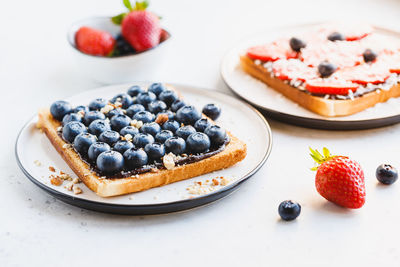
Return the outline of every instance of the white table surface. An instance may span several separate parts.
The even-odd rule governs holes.
[[[382,163],[391,163],[400,168],[399,125],[371,130],[334,132],[301,128],[269,120],[274,136],[273,151],[265,166],[236,192],[223,200],[195,210],[161,216],[115,216],[85,210],[62,203],[32,184],[18,168],[14,155],[14,144],[18,131],[40,106],[45,106],[54,101],[100,85],[83,76],[72,60],[66,38],[66,28],[75,20],[93,15],[113,15],[123,10],[119,1],[79,0],[61,1],[3,1],[0,10],[0,69],[2,112],[0,167],[0,266],[243,266],[378,266],[398,266],[400,258],[399,237],[400,205],[400,182],[391,186],[379,186],[375,177],[375,168]],[[247,35],[270,27],[339,18],[356,18],[400,30],[399,18],[400,2],[395,0],[357,1],[254,1],[168,1],[154,0],[151,4],[152,10],[163,16],[163,23],[173,34],[173,44],[168,55],[169,67],[157,72],[149,72],[142,80],[168,81],[197,85],[230,93],[219,74],[220,59],[228,48]],[[321,147],[326,145],[339,154],[346,154],[362,163],[366,177],[367,202],[361,210],[347,210],[328,203],[314,189],[314,174],[308,169],[313,163],[307,152],[308,146]],[[294,199],[302,204],[302,213],[296,221],[288,223],[280,221],[277,211],[278,204],[284,199]]]

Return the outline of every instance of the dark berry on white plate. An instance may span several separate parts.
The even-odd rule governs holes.
[[[131,96],[129,94],[125,93],[120,93],[113,97],[110,102],[113,103],[114,103],[118,102],[122,104],[122,108],[125,109],[126,109],[133,104],[133,100]]]
[[[113,116],[121,114],[123,115],[125,114],[123,110],[120,108],[115,108],[117,109],[113,109],[108,112],[105,114],[107,118],[111,119]]]
[[[158,142],[163,144],[168,139],[174,136],[173,132],[169,130],[162,130],[161,132],[157,133],[156,137],[155,135],[155,140]]]
[[[142,121],[144,123],[151,122],[155,120],[155,115],[147,111],[141,111],[137,113],[133,116],[133,120],[134,119],[138,121]]]
[[[342,34],[338,32],[334,32],[330,34],[329,34],[327,38],[328,40],[333,41],[341,41],[345,40],[345,36]]]
[[[180,126],[179,122],[178,122],[174,120],[169,120],[165,122],[162,126],[162,127],[164,130],[168,130],[174,133],[175,133]]]
[[[300,52],[301,49],[306,47],[306,43],[302,40],[298,38],[294,37],[292,37],[289,41],[290,46],[292,49],[293,50],[297,52]]]
[[[71,104],[65,101],[61,100],[53,103],[50,108],[50,112],[53,117],[57,120],[62,121],[64,116],[72,112],[73,111],[72,108]]]
[[[212,125],[211,122],[207,119],[205,118],[203,118],[199,120],[194,124],[194,127],[197,131],[202,132],[204,132],[206,128]]]
[[[79,114],[75,113],[72,113],[65,115],[62,120],[62,124],[64,125],[68,123],[69,122],[74,121],[83,122],[83,117]]]
[[[98,156],[96,161],[97,167],[102,173],[109,174],[114,174],[119,172],[123,169],[124,165],[124,157],[119,152],[115,151],[107,151],[103,152]]]
[[[197,132],[192,134],[187,138],[186,142],[188,151],[189,151],[194,154],[207,152],[209,150],[210,146],[210,141],[209,137],[205,134],[201,132]]]
[[[113,150],[120,152],[122,154],[127,150],[134,147],[133,143],[129,141],[125,140],[118,140],[113,146]]]
[[[176,113],[176,120],[186,125],[194,125],[195,122],[201,118],[201,114],[194,106],[188,105],[190,106],[184,106],[179,109]]]
[[[110,121],[111,126],[113,130],[118,131],[118,132],[123,128],[130,125],[131,119],[131,118],[126,115],[122,114],[118,114],[118,115],[113,116]]]
[[[139,94],[145,92],[145,90],[140,87],[141,86],[135,85],[129,88],[127,92],[131,97],[135,97]]]
[[[165,149],[163,144],[157,143],[151,143],[153,144],[148,144],[144,147],[144,151],[147,153],[149,160],[157,160],[164,156],[165,154]]]
[[[74,141],[75,137],[81,133],[86,133],[87,131],[85,125],[80,122],[76,121],[72,121],[63,126],[62,133],[63,138],[67,141],[71,143]]]
[[[321,77],[324,78],[331,76],[337,69],[337,67],[333,64],[326,61],[322,61],[318,66],[318,72],[319,72]]]
[[[376,60],[377,56],[377,54],[373,51],[370,49],[366,49],[363,53],[363,57],[365,62],[372,62]]]
[[[110,145],[111,146],[115,143],[120,139],[120,134],[117,132],[112,130],[109,130],[105,131],[99,135],[99,141],[104,142]]]
[[[88,156],[91,161],[96,162],[97,157],[103,152],[112,150],[111,149],[111,148],[107,143],[101,142],[96,142],[91,145],[88,150]]]
[[[124,156],[125,164],[126,169],[131,170],[141,167],[147,164],[148,162],[148,156],[144,150],[142,149],[131,148],[127,150],[126,150],[123,155]]]
[[[133,116],[137,113],[141,111],[145,111],[145,107],[143,105],[139,104],[134,104],[130,106],[126,111],[126,115],[127,115],[132,118],[133,118]]]
[[[204,132],[210,139],[212,145],[217,146],[224,144],[227,138],[227,135],[225,130],[219,126],[217,125],[212,125],[208,127],[207,127]]]
[[[161,94],[162,92],[167,90],[167,88],[161,83],[155,83],[151,84],[148,88],[148,91],[153,93],[157,96]]]
[[[192,134],[196,132],[196,130],[193,126],[189,125],[185,125],[187,126],[183,126],[178,129],[175,134],[179,137],[183,138],[185,140]]]
[[[156,114],[166,110],[167,108],[167,104],[160,100],[156,100],[148,104],[148,109],[151,113]]]
[[[98,98],[90,102],[88,106],[89,108],[89,110],[99,110],[106,106],[108,102],[106,99],[100,98]]]
[[[125,127],[120,130],[120,135],[122,136],[126,136],[124,135],[130,134],[133,138],[138,132],[139,134],[139,130],[135,127],[131,126],[127,126]]]
[[[154,143],[154,138],[151,134],[145,133],[139,133],[135,135],[133,139],[133,144],[138,148],[142,148],[146,146],[148,144]]]
[[[74,114],[75,113],[77,113],[81,111],[85,113],[88,112],[89,112],[89,108],[86,106],[81,105],[76,107],[73,109]]]
[[[178,101],[178,96],[175,91],[170,90],[166,90],[161,93],[160,94],[158,97],[159,99],[165,103],[166,103],[167,106],[171,106],[177,99]]]
[[[154,93],[150,92],[144,92],[139,94],[138,94],[136,98],[136,102],[139,104],[144,105],[142,106],[147,107],[148,104],[156,100],[156,95]]]
[[[89,147],[93,144],[97,142],[97,136],[89,133],[81,133],[75,137],[73,145],[75,150],[79,152],[82,155],[87,155]]]
[[[149,122],[151,123],[146,123],[140,128],[140,132],[143,133],[147,133],[153,135],[151,136],[155,136],[161,131],[161,127],[158,123],[154,122]]]
[[[171,105],[171,109],[173,112],[177,112],[180,108],[186,105],[184,101],[177,99],[179,100],[174,101]]]
[[[105,120],[103,120],[97,119],[90,123],[88,130],[90,133],[95,135],[98,136],[105,131],[110,130],[111,130],[111,127],[109,122]]]
[[[171,112],[173,111],[167,110],[162,112],[161,112],[156,115],[158,116],[164,114],[168,116],[168,120],[174,120],[175,118],[175,113]]]
[[[184,139],[180,137],[172,137],[168,139],[167,139],[164,144],[166,152],[167,153],[171,152],[176,155],[180,155],[184,153],[186,149],[186,143]]]
[[[383,164],[379,166],[378,166],[376,170],[376,177],[380,183],[387,185],[393,184],[393,183],[397,181],[398,177],[398,172],[396,168],[388,164]]]
[[[84,117],[84,121],[85,125],[89,126],[91,122],[98,119],[103,120],[106,118],[104,114],[102,112],[98,111],[90,111],[86,113],[85,113]]]
[[[208,104],[204,106],[202,112],[204,114],[213,120],[215,120],[220,116],[221,112],[221,108],[220,108],[214,104]]]
[[[286,200],[286,201],[281,202],[278,209],[279,214],[282,219],[282,220],[289,221],[296,219],[299,215],[301,211],[301,205],[298,203],[290,200]]]

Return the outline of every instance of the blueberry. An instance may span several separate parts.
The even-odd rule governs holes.
[[[125,140],[119,140],[121,141],[117,141],[113,146],[113,149],[116,151],[120,152],[122,154],[127,150],[134,147],[133,143],[129,141]]]
[[[73,145],[74,145],[75,150],[79,152],[82,155],[87,155],[89,147],[93,144],[97,142],[97,138],[95,135],[88,133],[81,133],[75,137]]]
[[[141,93],[145,92],[140,86],[136,85],[133,86],[132,86],[128,89],[127,93],[132,97],[134,97]]]
[[[306,47],[306,43],[302,40],[295,37],[292,37],[289,41],[290,46],[292,49],[293,50],[297,52],[300,52],[301,49]]]
[[[363,53],[363,57],[365,62],[372,62],[376,60],[377,56],[377,54],[370,49],[366,49]]]
[[[186,125],[188,124],[192,125],[198,120],[201,118],[201,113],[193,106],[183,106],[177,111],[176,115],[176,119],[180,122]]]
[[[79,114],[75,113],[72,113],[65,115],[62,120],[62,124],[64,125],[68,123],[69,122],[74,121],[83,122],[83,117]]]
[[[106,118],[104,114],[99,111],[90,111],[86,113],[85,112],[84,121],[85,125],[89,126],[91,122],[98,119],[103,120]]]
[[[212,124],[208,119],[204,118],[203,118],[199,120],[194,124],[194,127],[197,131],[202,132],[204,132],[206,128],[212,125]]]
[[[156,114],[161,112],[167,109],[167,105],[162,101],[161,100],[157,100],[148,104],[148,110],[152,113]]]
[[[147,144],[144,148],[144,150],[147,154],[149,159],[152,160],[157,160],[164,156],[165,154],[165,149],[163,144],[157,143],[153,143],[151,144]]]
[[[89,110],[99,110],[107,105],[108,101],[106,99],[100,98],[98,98],[90,102],[88,106],[89,108]]]
[[[154,83],[149,86],[148,91],[153,93],[158,96],[159,95],[164,91],[168,90],[167,89],[162,83]]]
[[[131,119],[131,118],[126,115],[122,114],[118,114],[118,115],[113,116],[110,121],[111,126],[113,130],[118,131],[118,132],[123,128],[130,125]]]
[[[134,119],[138,121],[142,121],[144,123],[151,122],[155,120],[155,115],[147,111],[141,111],[137,113],[133,116],[133,120]]]
[[[173,111],[167,110],[162,112],[161,112],[156,115],[158,116],[164,114],[168,116],[168,120],[174,120],[175,116],[175,113],[171,112]]]
[[[120,153],[116,151],[105,151],[100,154],[97,158],[96,163],[97,163],[97,167],[102,173],[109,174],[114,174],[121,171],[123,169],[124,165],[124,158],[121,153]]]
[[[174,120],[169,120],[165,122],[162,126],[163,129],[165,130],[169,130],[174,133],[175,133],[180,126],[179,122],[178,122]]]
[[[301,211],[301,205],[296,202],[294,202],[290,200],[286,200],[286,201],[281,202],[278,209],[279,214],[282,219],[286,221],[290,221],[296,219],[299,215]]]
[[[226,131],[222,128],[219,126],[215,125],[211,125],[205,129],[204,133],[209,137],[212,144],[212,145],[217,146],[223,145],[227,137]]]
[[[111,130],[107,130],[100,134],[99,139],[99,141],[104,142],[110,145],[112,145],[117,142],[120,138],[120,134],[118,132]]]
[[[62,121],[63,117],[67,114],[71,113],[72,112],[72,108],[71,104],[65,101],[61,100],[53,103],[50,108],[50,112],[53,117],[57,120]]]
[[[145,133],[139,133],[135,135],[133,139],[133,144],[134,142],[135,147],[140,148],[144,147],[148,144],[150,144],[154,142],[154,138],[152,135]]]
[[[202,112],[203,113],[207,116],[213,120],[215,120],[219,117],[221,112],[221,108],[220,108],[214,104],[208,104],[204,106]]]
[[[156,99],[156,95],[154,93],[150,92],[145,92],[138,94],[136,100],[137,103],[142,105],[146,107],[151,102],[155,101]]]
[[[197,132],[192,134],[186,139],[187,146],[189,151],[194,154],[199,153],[203,153],[208,151],[210,147],[210,141],[209,137],[205,134],[200,132]]]
[[[125,93],[120,93],[113,97],[110,102],[112,103],[116,103],[117,101],[121,103],[123,109],[126,109],[133,104],[133,100],[131,96],[129,94]]]
[[[133,169],[141,167],[147,164],[148,160],[148,156],[145,151],[141,149],[131,148],[127,150],[123,154],[125,162],[125,167],[129,170],[133,170]]]
[[[132,137],[136,135],[139,131],[136,127],[131,126],[127,126],[125,127],[120,130],[120,135],[122,136],[126,136],[124,135],[130,134]]]
[[[123,116],[124,112],[121,108],[115,108],[117,109],[113,109],[105,114],[107,118],[111,118],[116,115],[122,114]]]
[[[186,105],[184,102],[178,99],[179,100],[177,100],[171,104],[171,109],[173,112],[177,112],[180,108]]]
[[[163,144],[166,140],[170,138],[174,135],[172,131],[167,130],[163,130],[160,132],[155,136],[155,140],[158,142]]]
[[[376,170],[376,177],[380,183],[388,185],[393,184],[398,178],[398,174],[397,169],[392,166],[388,164],[381,164]]]
[[[88,112],[89,112],[89,108],[86,106],[81,105],[76,107],[73,109],[74,114],[75,113],[77,113],[81,111],[85,113]]]
[[[345,40],[345,36],[342,34],[338,32],[334,32],[330,34],[329,34],[327,38],[328,40],[333,41],[340,41]]]
[[[97,157],[103,152],[112,150],[111,149],[111,148],[107,143],[101,142],[96,142],[91,145],[88,150],[88,154],[89,160],[93,161],[91,162],[96,162]]]
[[[97,119],[90,123],[89,127],[88,125],[88,130],[90,133],[95,135],[98,136],[105,131],[110,130],[111,130],[111,128],[110,123],[105,120],[103,120]]]
[[[178,101],[178,96],[175,91],[170,90],[166,90],[166,91],[161,92],[158,98],[165,103],[166,103],[167,106],[171,106],[177,99]]]
[[[87,131],[86,127],[80,122],[74,121],[72,121],[63,126],[62,133],[63,138],[67,141],[71,143],[72,143],[77,135],[81,133],[86,133]]]
[[[135,51],[131,45],[123,38],[122,34],[118,34],[115,39],[116,39],[116,44],[112,55],[113,57],[120,56],[128,55],[136,53],[135,52]]]
[[[140,132],[143,133],[147,133],[152,135],[153,137],[161,131],[161,128],[159,124],[155,122],[150,122],[152,123],[146,123],[140,128]]]
[[[184,139],[179,137],[171,137],[165,141],[164,145],[167,153],[171,152],[176,155],[180,155],[184,153],[186,148],[186,143]]]
[[[177,130],[175,134],[180,137],[184,139],[185,141],[188,137],[188,136],[196,132],[196,130],[193,126],[189,125],[187,125],[182,127],[181,127]]]
[[[335,65],[326,61],[324,61],[318,65],[318,70],[320,74],[321,77],[324,78],[331,76],[336,70],[338,68]]]
[[[126,111],[126,115],[127,115],[132,118],[135,114],[141,111],[145,111],[145,107],[143,105],[139,104],[134,104],[130,106]]]

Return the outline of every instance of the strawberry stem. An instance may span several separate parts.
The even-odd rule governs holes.
[[[321,154],[316,148],[315,150],[310,147],[309,146],[310,153],[311,151],[310,155],[314,160],[317,166],[314,166],[314,167],[310,169],[314,171],[317,170],[319,166],[323,163],[332,159],[333,158],[337,156],[335,155],[331,155],[329,150],[325,147],[323,147],[323,154]]]

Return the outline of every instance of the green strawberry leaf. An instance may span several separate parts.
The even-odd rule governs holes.
[[[135,5],[135,9],[133,10],[144,10],[149,6],[149,2],[145,0],[146,1],[139,2],[137,1]]]
[[[325,162],[330,160],[335,157],[337,156],[335,155],[331,155],[329,151],[326,147],[323,147],[323,155],[317,150],[315,150],[310,147],[309,146],[310,153],[311,151],[310,155],[314,160],[317,165],[317,166],[314,167],[310,169],[313,170],[317,170],[319,166],[320,165]]]
[[[330,153],[328,149],[325,147],[323,147],[323,151],[324,157],[329,158],[330,157]]]
[[[123,3],[126,8],[130,11],[132,11],[133,10],[132,6],[130,2],[130,0],[123,0]],[[137,3],[136,4],[137,6]]]
[[[120,14],[115,16],[111,18],[112,22],[117,25],[121,25],[124,18],[127,14],[128,13],[122,13]]]

